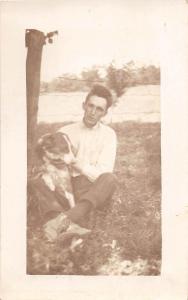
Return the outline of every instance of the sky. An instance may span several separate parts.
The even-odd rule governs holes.
[[[158,66],[160,63],[161,31],[164,25],[163,19],[165,14],[168,14],[171,8],[173,12],[172,18],[182,11],[182,6],[179,12],[173,6],[175,0],[135,0],[129,1],[123,0],[109,1],[105,0],[101,1],[95,0],[91,1],[81,0],[76,1],[70,0],[60,1],[46,1],[22,3],[17,3],[5,6],[4,12],[7,22],[6,28],[12,30],[16,24],[23,32],[27,28],[34,28],[42,31],[46,33],[50,31],[58,30],[59,34],[54,39],[53,44],[48,44],[44,46],[42,59],[41,76],[41,81],[48,81],[65,73],[74,73],[78,74],[85,68],[89,68],[93,65],[106,65],[113,61],[118,66],[133,60],[138,64],[153,64]],[[14,51],[21,51],[19,46],[14,43]],[[22,47],[23,55],[26,55],[26,48]],[[6,42],[11,44],[11,41]]]
[[[71,73],[80,73],[83,68],[88,68],[94,65],[104,65],[108,64],[113,60],[117,66],[121,66],[122,64],[132,60],[142,63],[151,64],[159,64],[160,48],[159,50],[160,28],[155,11],[147,16],[145,13],[145,9],[123,4],[119,5],[109,5],[101,4],[97,6],[87,6],[81,5],[76,8],[73,15],[71,6],[66,6],[65,9],[57,13],[57,18],[62,20],[62,26],[53,29],[58,29],[59,33],[57,37],[52,45],[47,45],[44,50],[42,68],[42,76],[47,78],[51,75],[49,70],[53,69],[54,74]]]

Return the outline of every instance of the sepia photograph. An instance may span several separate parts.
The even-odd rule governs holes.
[[[159,52],[159,29],[151,15],[144,19],[142,7],[124,3],[119,8],[115,3],[111,5],[117,17],[110,25],[105,5],[96,6],[91,4],[88,10],[78,5],[77,18],[83,21],[78,23],[63,17],[71,14],[71,6],[65,5],[60,13],[62,20],[62,27],[49,32],[26,28],[25,32],[27,56],[26,61],[27,117],[27,170],[28,174],[27,189],[27,273],[33,275],[51,274],[74,275],[160,275],[162,241],[161,236],[161,208],[160,127],[160,75]],[[137,23],[132,22],[132,16],[137,17]]]
[[[148,300],[187,300],[188,258],[188,197],[187,140],[188,80],[188,0],[141,0],[123,1],[98,0],[18,1],[0,1],[1,17],[0,88],[1,106],[1,237],[0,249],[1,269],[0,298],[4,300],[94,300],[117,300],[121,299]]]

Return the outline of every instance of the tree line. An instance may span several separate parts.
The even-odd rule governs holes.
[[[41,87],[40,89],[41,93],[58,92],[66,92],[87,91],[95,83],[100,83],[105,85],[109,88],[114,91],[117,97],[119,97],[124,93],[126,89],[132,86],[143,85],[156,85],[160,84],[160,68],[152,65],[137,67],[133,60],[125,64],[121,68],[117,68],[113,62],[106,66],[99,66],[95,65],[88,69],[84,69],[79,75],[67,73],[61,75],[60,77],[56,78],[49,82],[41,82]]]

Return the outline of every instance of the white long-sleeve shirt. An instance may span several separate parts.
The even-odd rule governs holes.
[[[113,129],[101,123],[97,123],[94,127],[90,128],[86,127],[83,122],[79,122],[73,124],[62,127],[59,131],[67,134],[72,144],[75,149],[75,156],[81,163],[82,169],[82,173],[91,181],[95,181],[100,174],[108,172],[113,172],[116,154],[116,135]],[[77,170],[72,171],[72,177],[80,175],[80,174]]]

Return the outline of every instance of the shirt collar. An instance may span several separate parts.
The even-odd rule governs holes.
[[[83,119],[81,123],[82,127],[83,128],[88,130],[92,130],[93,131],[99,129],[100,125],[101,125],[99,121],[95,126],[94,126],[90,128],[91,127],[87,127],[83,121]]]

